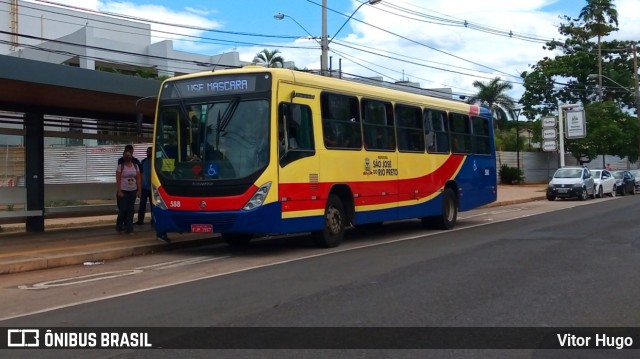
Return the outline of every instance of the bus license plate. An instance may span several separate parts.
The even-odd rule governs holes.
[[[210,224],[192,224],[191,227],[191,232],[194,233],[212,233],[213,231],[212,225]]]

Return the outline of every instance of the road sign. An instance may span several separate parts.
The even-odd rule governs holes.
[[[542,127],[545,128],[551,128],[551,127],[555,128],[556,126],[556,122],[557,122],[555,117],[545,117],[543,118],[542,119]]]
[[[548,140],[555,140],[557,137],[557,132],[555,128],[544,128],[543,131],[543,139]]]
[[[566,116],[566,138],[570,139],[577,138],[582,138],[586,137],[586,123],[583,109],[578,111],[567,111]]]
[[[557,151],[558,147],[557,145],[557,141],[553,140],[545,140],[544,142],[543,140],[542,147],[543,151],[550,152]]]

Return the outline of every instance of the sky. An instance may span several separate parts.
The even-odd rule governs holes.
[[[340,58],[344,73],[370,77],[377,76],[387,81],[404,81],[418,82],[422,88],[451,88],[455,95],[470,95],[477,91],[471,84],[476,80],[487,82],[496,77],[513,84],[513,89],[508,94],[518,101],[524,90],[519,75],[544,57],[557,55],[543,48],[544,42],[553,39],[562,40],[557,30],[561,15],[577,17],[586,0],[384,0],[374,5],[365,4],[354,13],[364,0],[327,0],[327,33],[331,41],[329,46],[333,69],[338,69]],[[47,1],[88,9],[133,16],[153,21],[151,28],[162,32],[155,33],[157,41],[172,38],[176,50],[212,55],[238,50],[242,61],[251,61],[260,50],[279,50],[285,61],[294,61],[298,68],[319,69],[321,52],[318,38],[322,35],[322,0],[137,0],[121,1],[99,0],[55,0]],[[640,0],[613,0],[618,12],[619,28],[612,36],[620,40],[640,40]],[[281,21],[273,18],[278,12],[287,15]]]

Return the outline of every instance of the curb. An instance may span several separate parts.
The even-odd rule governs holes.
[[[123,258],[163,252],[173,250],[189,248],[212,244],[221,243],[220,237],[211,237],[207,238],[187,239],[176,238],[171,244],[161,243],[155,239],[149,238],[148,243],[123,245],[119,243],[117,246],[109,248],[93,248],[77,249],[74,253],[70,253],[55,255],[48,253],[29,255],[17,255],[13,258],[8,258],[0,262],[0,275],[54,268],[65,266],[77,265],[86,262],[113,260]],[[481,208],[492,208],[515,204],[525,203],[534,201],[545,200],[545,195],[540,196],[497,202],[480,207]],[[74,232],[81,232],[84,228],[79,227],[70,229]],[[12,235],[21,235],[21,233],[12,233]],[[27,232],[22,235],[29,235]]]
[[[543,200],[547,200],[545,196],[538,196],[540,197],[535,197],[519,199],[512,200],[506,201],[496,202],[480,207],[481,208],[490,208],[504,206],[508,205],[524,203]]]
[[[99,261],[110,260],[155,253],[179,249],[189,248],[209,244],[216,243],[217,238],[211,236],[210,238],[198,239],[177,240],[169,244],[161,243],[154,239],[156,243],[152,243],[129,246],[124,246],[99,250],[82,250],[72,254],[52,256],[48,255],[36,255],[32,257],[18,258],[0,264],[0,275],[37,270],[54,268],[73,265],[81,264],[87,261]]]

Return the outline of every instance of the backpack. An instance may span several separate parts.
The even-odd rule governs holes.
[[[136,170],[136,174],[139,173],[139,169],[137,164],[132,162],[132,163],[134,166]],[[120,172],[122,173],[124,169],[124,162],[122,163],[120,163]]]

